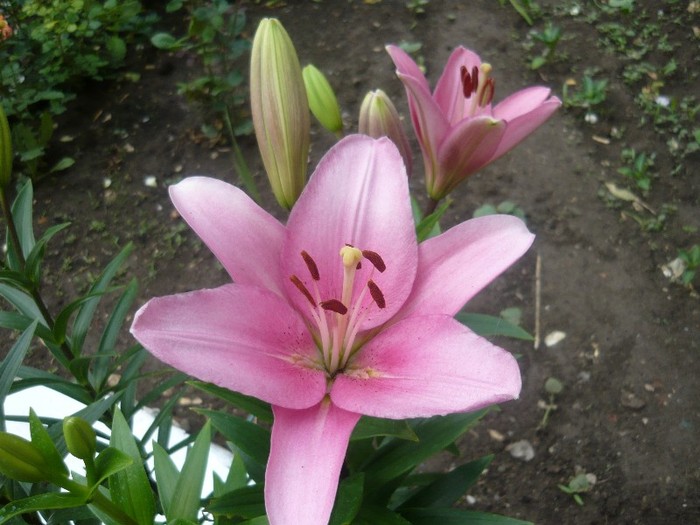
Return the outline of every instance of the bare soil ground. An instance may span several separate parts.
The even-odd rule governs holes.
[[[445,226],[467,219],[481,204],[512,201],[522,208],[537,239],[530,253],[469,305],[469,311],[496,314],[508,306],[521,308],[525,328],[535,330],[535,269],[538,256],[541,261],[541,337],[558,329],[567,337],[552,347],[505,339],[497,342],[521,355],[524,388],[521,399],[492,414],[461,443],[462,457],[444,457],[442,467],[495,451],[496,459],[465,505],[545,524],[700,524],[700,391],[700,303],[690,290],[667,280],[659,266],[676,257],[677,249],[697,243],[700,224],[698,154],[686,157],[677,173],[665,141],[650,124],[640,125],[640,108],[634,100],[642,86],[622,83],[625,59],[601,45],[597,25],[565,13],[574,2],[540,2],[543,12],[564,29],[560,60],[536,73],[530,70],[524,44],[529,28],[513,9],[490,0],[432,0],[421,17],[412,16],[402,1],[290,1],[273,9],[248,5],[250,32],[262,16],[280,17],[295,43],[302,63],[313,63],[328,75],[343,106],[348,129],[355,129],[360,104],[367,90],[381,88],[388,93],[405,116],[409,116],[404,94],[383,45],[403,41],[420,42],[429,78],[435,83],[452,48],[461,44],[473,49],[494,66],[497,100],[530,84],[548,84],[560,95],[565,80],[595,66],[611,85],[597,124],[584,123],[581,112],[563,110],[520,147],[464,184],[456,193]],[[228,146],[207,141],[198,130],[204,116],[176,93],[176,82],[196,74],[198,64],[191,55],[162,55],[147,49],[128,68],[141,74],[141,81],[91,85],[61,122],[60,133],[74,138],[56,147],[55,156],[70,152],[78,161],[70,170],[38,184],[35,207],[44,226],[68,220],[74,224],[49,253],[54,278],[47,289],[57,306],[86,287],[102,266],[129,240],[137,245],[127,273],[140,279],[140,304],[150,297],[221,284],[227,277],[211,255],[175,215],[167,197],[166,186],[188,175],[206,174],[237,183]],[[685,2],[646,1],[638,3],[623,25],[644,11],[677,45],[671,52],[679,67],[664,87],[670,95],[697,95],[698,41],[690,27],[699,23]],[[604,182],[630,186],[616,171],[623,145],[656,152],[656,178],[644,201],[657,212],[665,203],[676,208],[660,232],[645,232],[633,218],[632,204],[608,198]],[[579,470],[594,474],[598,480],[579,505],[557,487],[568,482]],[[545,428],[540,428],[547,396],[542,386],[550,376],[565,384]],[[250,138],[242,144],[261,189],[266,187],[254,142]],[[316,127],[312,151],[312,167],[334,139]],[[529,462],[512,457],[507,446],[522,440],[530,441],[535,455]],[[423,194],[419,159],[411,184],[417,194]],[[184,22],[175,20],[169,30],[184,32]],[[52,367],[36,353],[31,364]],[[652,63],[668,60],[668,55],[650,54]],[[144,183],[148,176],[155,176],[155,188]],[[580,9],[597,9],[587,1]],[[625,130],[621,139],[613,128]]]

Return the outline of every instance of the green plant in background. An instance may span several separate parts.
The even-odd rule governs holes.
[[[496,214],[506,214],[515,216],[525,221],[525,213],[523,209],[516,204],[510,201],[504,201],[495,206],[493,204],[487,203],[474,210],[473,217],[477,217]]]
[[[686,250],[678,250],[678,258],[686,265],[680,279],[684,285],[690,285],[696,277],[698,268],[700,268],[700,245],[695,244]]]
[[[406,2],[406,6],[413,16],[416,16],[425,14],[425,9],[429,4],[431,0],[409,0]]]
[[[556,48],[562,36],[562,31],[560,27],[556,26],[549,20],[542,31],[534,31],[532,34],[532,38],[544,44],[545,48],[541,54],[533,58],[530,65],[531,69],[536,70],[553,60],[556,54]]]
[[[241,67],[241,60],[250,51],[250,42],[242,35],[246,22],[245,12],[225,0],[171,0],[166,7],[166,12],[176,12],[184,9],[188,14],[190,20],[186,35],[179,38],[164,32],[154,34],[151,38],[152,44],[159,49],[169,51],[187,51],[195,53],[200,60],[203,70],[200,76],[178,85],[178,91],[190,100],[201,104],[205,111],[210,112],[214,122],[202,125],[202,131],[213,140],[221,135],[222,129],[229,136],[234,152],[234,164],[249,193],[256,197],[258,193],[248,167],[238,146],[236,137],[252,133],[252,123],[246,108],[247,95],[245,79]]]
[[[527,24],[531,26],[533,23],[533,18],[537,17],[540,13],[540,7],[532,0],[508,0],[513,9],[520,15]],[[501,6],[506,5],[506,0],[499,0]]]
[[[653,153],[649,155],[643,152],[638,153],[632,148],[624,148],[621,157],[626,165],[618,169],[618,173],[633,180],[637,187],[645,192],[649,192],[653,176],[653,168],[656,155]]]
[[[607,79],[593,79],[593,72],[586,72],[583,76],[580,84],[574,92],[569,92],[569,84],[565,83],[562,89],[563,99],[565,106],[590,110],[601,104],[606,100],[608,81]]]
[[[14,31],[0,43],[0,95],[8,117],[14,121],[13,131],[16,149],[24,176],[34,178],[47,171],[42,158],[53,134],[55,116],[63,112],[68,102],[74,99],[78,83],[86,78],[100,80],[109,76],[123,64],[129,46],[140,33],[147,31],[154,17],[143,15],[140,1],[94,0],[18,0],[2,2],[2,11],[6,22]],[[70,167],[73,159],[63,159],[47,170],[56,171]]]

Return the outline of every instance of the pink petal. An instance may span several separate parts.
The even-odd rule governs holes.
[[[532,86],[513,93],[497,104],[493,109],[493,116],[497,119],[503,119],[509,121],[526,114],[534,110],[545,102],[550,95],[551,89],[541,86]]]
[[[189,177],[170,188],[170,196],[179,213],[215,255],[235,282],[259,286],[282,294],[279,264],[279,255],[285,230],[283,225],[256,204],[241,190],[220,180],[204,177]]]
[[[408,97],[413,127],[422,150],[426,167],[426,173],[432,173],[437,171],[437,153],[439,145],[449,130],[450,126],[447,116],[433,98],[426,80],[418,67],[406,53],[396,46],[386,46],[388,51],[397,68],[397,76],[404,84]]]
[[[515,358],[509,353],[491,344],[448,316],[420,316],[403,320],[380,334],[360,350],[343,375],[338,375],[330,391],[333,403],[346,410],[378,417],[401,419],[470,411],[518,397],[521,386],[520,371]]]
[[[440,146],[438,156],[440,167],[440,173],[432,187],[427,188],[432,197],[438,199],[448,194],[463,180],[475,172],[481,167],[489,162],[506,132],[506,123],[486,116],[463,120],[452,129]]]
[[[434,99],[453,126],[468,115],[467,110],[472,101],[464,96],[461,74],[461,67],[465,66],[470,75],[475,67],[481,66],[481,60],[477,54],[460,46],[451,53],[433,94]]]
[[[557,97],[552,97],[530,111],[509,120],[507,130],[492,159],[495,160],[509,151],[532,133],[541,125],[552,116],[552,114],[561,106],[561,102]]]
[[[138,311],[130,331],[146,349],[163,362],[205,381],[288,408],[305,408],[317,404],[324,395],[326,387],[324,373],[307,364],[317,358],[317,350],[302,320],[280,297],[266,290],[231,283],[216,289],[198,291],[153,299]]]
[[[337,408],[326,398],[319,405],[303,410],[291,410],[274,406],[274,422],[272,430],[271,449],[266,471],[265,486],[265,497],[267,513],[270,525],[320,525],[328,523],[334,503],[340,473],[351,433],[360,416]]]
[[[524,254],[535,239],[520,219],[507,215],[491,215],[469,220],[456,226],[436,237],[427,240],[419,245],[419,269],[412,294],[397,317],[402,318],[423,313],[454,315],[462,308],[464,304]]]
[[[394,144],[386,138],[376,140],[365,136],[355,135],[343,139],[325,155],[291,213],[287,224],[288,236],[283,248],[282,258],[285,275],[295,275],[304,282],[309,291],[319,288],[317,302],[333,299],[340,300],[342,295],[343,269],[339,251],[346,244],[378,253],[386,264],[386,272],[378,272],[369,261],[364,259],[355,279],[354,298],[365,289],[362,305],[370,308],[370,315],[362,327],[367,328],[381,324],[397,312],[410,292],[416,269],[417,246],[408,191],[408,183],[402,158]],[[309,309],[308,299],[289,281],[285,281],[288,296],[301,312]],[[366,287],[370,277],[384,294],[387,306],[380,310],[374,303]],[[320,275],[320,281],[313,281],[309,269],[301,255],[302,250],[311,256],[317,265]]]

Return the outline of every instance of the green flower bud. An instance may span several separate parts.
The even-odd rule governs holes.
[[[381,89],[367,93],[361,106],[359,120],[359,132],[377,138],[385,136],[394,142],[403,158],[409,177],[412,170],[412,156],[410,146],[398,113],[395,107],[387,95]]]
[[[6,188],[9,184],[11,180],[11,176],[13,160],[13,155],[11,135],[8,121],[1,103],[0,104],[0,187]]]
[[[343,126],[339,105],[333,89],[322,72],[312,65],[307,65],[302,72],[308,98],[310,110],[322,126],[333,133],[338,134],[342,132]]]
[[[50,477],[46,475],[47,469],[46,461],[38,449],[30,442],[18,436],[4,432],[0,432],[0,473],[11,479],[33,483],[45,481]]]
[[[251,54],[250,98],[254,128],[262,159],[274,194],[280,205],[286,209],[291,209],[305,185],[310,141],[310,121],[309,108],[301,69],[294,46],[281,23],[275,19],[263,19],[258,26],[253,42]]]
[[[66,417],[63,422],[63,431],[67,447],[70,453],[77,458],[85,460],[94,457],[96,449],[96,433],[89,423],[78,417]]]

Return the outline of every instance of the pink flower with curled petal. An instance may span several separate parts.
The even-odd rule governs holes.
[[[406,89],[413,126],[423,153],[427,191],[434,200],[439,200],[448,194],[463,180],[509,151],[547,120],[562,103],[558,98],[550,95],[550,89],[537,86],[518,91],[492,107],[495,85],[490,64],[481,62],[478,55],[462,47],[457,48],[452,52],[432,95],[426,79],[414,61],[400,47],[389,45],[387,50],[397,69],[397,74]]]
[[[270,402],[275,413],[265,484],[266,508],[271,525],[324,525],[329,519],[350,434],[362,414],[386,418],[423,417],[472,410],[517,397],[522,385],[518,366],[512,355],[471,332],[453,318],[466,301],[520,257],[532,243],[533,236],[519,219],[509,216],[489,216],[467,221],[419,245],[416,240],[406,174],[401,156],[391,141],[356,135],[343,139],[325,155],[283,226],[238,189],[216,179],[191,177],[171,188],[171,197],[179,212],[219,259],[235,282],[217,288],[153,299],[138,311],[131,329],[135,337],[159,359],[198,378]]]

